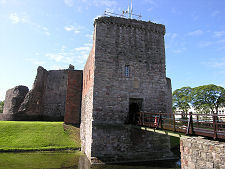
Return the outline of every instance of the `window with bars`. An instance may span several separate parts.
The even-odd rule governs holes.
[[[125,77],[130,77],[130,74],[129,65],[125,65]]]

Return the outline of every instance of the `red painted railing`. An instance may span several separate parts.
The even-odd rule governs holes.
[[[137,124],[140,126],[145,126],[153,128],[161,129],[166,130],[171,130],[171,131],[184,133],[188,135],[196,135],[214,138],[215,139],[225,139],[225,115],[211,114],[192,114],[191,112],[187,114],[183,113],[168,114],[166,113],[155,113],[139,112],[138,115],[138,120]]]

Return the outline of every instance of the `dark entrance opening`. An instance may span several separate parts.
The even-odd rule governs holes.
[[[142,110],[142,105],[143,99],[139,98],[130,98],[129,101],[129,108],[128,123],[131,124],[137,124],[139,115],[138,113]]]

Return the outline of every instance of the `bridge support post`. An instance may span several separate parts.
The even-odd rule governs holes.
[[[175,133],[176,129],[176,125],[175,122],[176,124],[175,119],[175,115],[173,113],[173,130]]]
[[[218,122],[218,116],[216,116],[213,112],[213,125],[214,133],[213,138],[214,140],[217,139],[217,135],[218,125],[217,120]]]
[[[193,123],[192,112],[189,112],[189,117],[188,124],[187,128],[186,135],[193,134]]]

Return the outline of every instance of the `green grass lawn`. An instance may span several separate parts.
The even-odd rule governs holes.
[[[69,149],[78,149],[80,146],[79,132],[79,128],[73,127],[74,126],[63,125],[63,122],[33,122],[13,121],[0,121],[0,151],[31,150],[46,150]]]

